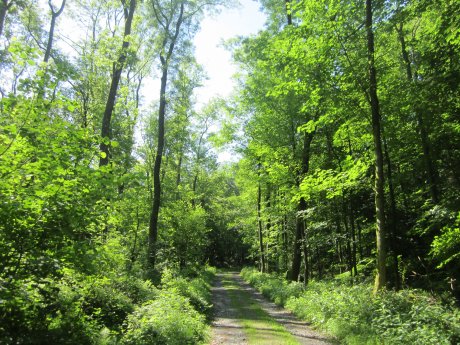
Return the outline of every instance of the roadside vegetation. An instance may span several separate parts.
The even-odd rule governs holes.
[[[242,277],[266,296],[278,304],[284,306],[298,316],[316,327],[325,331],[339,340],[342,344],[410,344],[425,345],[440,344],[445,345],[456,344],[460,343],[460,312],[451,304],[422,290],[407,289],[400,291],[382,291],[374,297],[372,293],[372,284],[368,282],[360,282],[354,283],[347,277],[339,277],[335,279],[320,281],[311,281],[306,288],[300,283],[288,281],[279,276],[262,273],[250,268],[244,268],[241,273]]]
[[[186,274],[173,270],[165,269],[156,287],[150,281],[126,275],[104,274],[82,276],[71,270],[65,270],[59,278],[43,280],[38,284],[25,280],[13,298],[2,301],[2,322],[0,326],[0,344],[120,344],[124,345],[197,344],[204,343],[207,339],[211,306],[210,284],[216,270],[208,267],[203,270],[190,271]]]

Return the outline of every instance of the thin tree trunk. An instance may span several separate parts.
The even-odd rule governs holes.
[[[400,281],[399,271],[398,256],[399,252],[397,244],[396,235],[399,231],[398,230],[398,222],[396,218],[396,200],[393,181],[393,174],[391,162],[386,138],[383,132],[383,139],[385,159],[387,164],[387,177],[389,190],[390,204],[390,208],[389,212],[388,219],[390,242],[389,248],[391,248],[392,254],[393,266],[393,270],[395,281],[394,281],[396,290],[399,290],[401,286]]]
[[[375,164],[375,196],[376,218],[376,236],[377,258],[377,273],[375,281],[374,291],[382,290],[387,284],[386,268],[387,247],[386,238],[384,200],[384,178],[383,155],[381,135],[381,119],[379,103],[377,92],[377,84],[375,63],[374,50],[373,13],[372,4],[372,0],[366,0],[366,19],[367,41],[367,53],[369,72],[369,92],[372,117],[372,129],[374,142]]]
[[[181,26],[183,22],[184,6],[184,2],[181,2],[179,16],[176,23],[174,35],[172,37],[167,50],[166,55],[160,55],[160,59],[162,68],[162,72],[160,92],[160,102],[158,116],[158,139],[157,150],[154,165],[153,177],[154,181],[154,190],[152,210],[149,224],[148,247],[147,264],[152,271],[155,267],[156,249],[158,233],[158,220],[161,201],[161,181],[160,176],[162,159],[165,141],[165,124],[166,102],[166,88],[167,84],[169,63],[173,53],[179,34]],[[168,45],[166,40],[170,37],[171,32],[166,32],[167,36],[163,44],[164,49]]]
[[[354,276],[358,276],[357,263],[357,248],[356,241],[357,243],[356,237],[356,233],[354,215],[354,210],[351,197],[350,195],[349,204],[349,218],[351,230],[352,242],[352,262],[354,274]]]
[[[131,251],[130,260],[128,264],[128,271],[131,271],[133,267],[138,255],[137,246],[138,235],[140,226],[139,207],[137,207],[136,210],[136,221],[137,219],[135,233],[134,235],[133,246]]]
[[[46,63],[48,62],[51,55],[52,46],[53,42],[56,19],[62,13],[65,6],[66,0],[63,0],[60,9],[57,11],[55,11],[53,6],[51,2],[51,0],[49,0],[48,3],[51,10],[51,21],[49,33],[48,38],[47,46],[44,57],[44,62]]]
[[[297,214],[296,223],[296,229],[294,241],[293,255],[293,259],[291,268],[290,279],[293,281],[298,281],[299,276],[300,272],[302,255],[301,252],[301,248],[304,228],[303,230],[303,219]],[[297,213],[301,213],[306,210],[306,203],[304,198],[301,198],[298,206]]]
[[[166,92],[167,76],[167,69],[164,68],[161,80],[160,103],[159,111],[158,134],[158,139],[157,150],[155,158],[153,175],[154,183],[153,203],[149,227],[149,232],[148,263],[151,269],[155,268],[156,247],[158,232],[158,220],[161,198],[161,178],[160,180],[161,165],[164,147],[165,121]]]
[[[296,223],[296,232],[294,241],[293,256],[293,260],[291,268],[290,280],[297,281],[300,273],[301,259],[301,249],[303,234],[305,231],[305,224],[303,218],[305,212],[307,208],[307,204],[304,198],[301,198],[299,202],[297,210],[298,212]],[[311,143],[314,136],[314,132],[310,133],[304,133],[304,141],[302,153],[302,165],[301,172],[297,179],[297,184],[300,185],[301,179],[307,174],[309,170],[310,150]]]
[[[364,259],[363,258],[363,252],[362,235],[362,229],[359,222],[357,220],[356,222],[356,226],[358,231],[357,236],[358,234],[358,252],[360,260]]]
[[[339,266],[339,274],[341,274],[342,273],[343,261],[342,247],[340,239],[340,237],[337,237],[336,242],[336,251],[338,256]]]
[[[347,206],[345,203],[345,199],[343,199],[343,208],[342,213],[343,211],[343,217],[342,217],[345,229],[346,244],[347,262],[347,269],[350,273],[350,276],[353,277],[353,268],[354,268],[352,256],[352,251],[351,234],[346,215],[346,210]]]
[[[176,185],[176,187],[179,187],[181,180],[181,169],[183,156],[182,153],[182,149],[179,158],[177,170]]]
[[[292,25],[292,5],[291,0],[285,0],[285,6],[287,19],[287,23],[288,25]]]
[[[304,274],[304,280],[303,282],[305,287],[308,284],[310,271],[309,267],[309,263],[308,256],[309,256],[307,239],[306,228],[306,220],[302,218],[303,225],[302,228],[303,228],[302,235],[302,246],[303,254]]]
[[[260,183],[259,181],[258,188],[257,208],[258,222],[259,242],[260,254],[261,262],[260,266],[260,270],[263,274],[265,272],[266,262],[263,239],[263,229],[261,215],[261,188]]]
[[[429,186],[431,199],[435,204],[439,203],[439,194],[437,170],[432,157],[429,138],[421,110],[415,104],[414,111],[415,111],[420,138],[420,143],[422,147],[423,157],[426,173],[427,181]],[[403,23],[401,23],[396,28],[401,46],[401,51],[404,63],[406,67],[406,77],[410,83],[415,83],[414,76],[406,45],[403,28]]]
[[[179,187],[181,182],[181,172],[183,157],[183,151],[182,153],[183,147],[181,147],[179,155],[179,159],[177,167],[176,178],[176,200],[179,200],[180,198],[180,191]]]
[[[285,214],[283,218],[282,224],[283,234],[283,270],[288,270],[288,249],[289,245],[288,240],[288,235],[287,230],[288,226],[287,215]]]
[[[128,37],[131,33],[132,22],[137,0],[130,0],[129,10],[125,8],[125,24],[122,48],[118,61],[114,65],[110,89],[104,112],[101,130],[101,138],[102,140],[100,146],[101,156],[99,164],[100,166],[104,166],[108,165],[110,157],[110,140],[112,136],[111,129],[111,119],[116,99],[117,91],[123,69],[127,56],[127,51],[130,45]],[[123,0],[122,2],[125,7],[125,1]]]
[[[318,273],[318,280],[322,280],[322,265],[320,251],[319,246],[316,246],[317,261]]]
[[[267,216],[267,219],[265,227],[267,236],[269,236],[272,224],[271,223],[270,215],[271,203],[271,191],[270,186],[271,185],[267,184],[267,193],[265,199],[265,205],[264,210]],[[270,250],[269,245],[269,241],[267,241],[266,246],[266,273],[270,272],[270,254],[269,256]]]

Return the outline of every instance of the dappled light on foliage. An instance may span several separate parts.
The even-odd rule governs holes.
[[[459,343],[460,259],[460,6],[458,1],[260,0],[267,23],[257,34],[225,41],[238,70],[232,95],[197,104],[197,92],[206,82],[206,68],[197,63],[193,38],[207,16],[228,11],[236,2],[219,0],[169,0],[61,1],[1,0],[0,9],[0,344],[198,344],[207,342],[212,312],[210,285],[216,269],[252,265],[261,273],[246,269],[242,274],[268,297],[347,343],[441,344]]]

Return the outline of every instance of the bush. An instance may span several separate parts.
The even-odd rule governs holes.
[[[372,321],[372,325],[379,335],[389,340],[388,344],[458,344],[460,340],[460,313],[439,303],[431,296],[424,292],[412,290],[405,290],[398,292],[385,292],[377,297],[375,315]]]
[[[390,291],[383,292],[373,298],[371,285],[363,283],[350,286],[340,281],[316,282],[311,282],[303,292],[296,284],[286,282],[281,278],[259,273],[252,269],[243,269],[242,276],[267,296],[276,301],[283,301],[284,305],[298,316],[318,327],[322,328],[345,344],[379,344],[383,343],[388,344],[457,344],[460,340],[460,312],[453,307],[441,304],[437,299],[427,293],[416,290]]]
[[[285,305],[289,297],[298,297],[304,290],[302,283],[287,281],[281,278],[261,273],[255,270],[248,268],[244,268],[241,272],[242,277],[252,285],[256,287],[265,296],[269,298],[279,305]]]
[[[6,289],[0,294],[0,315],[2,315],[2,322],[0,326],[0,344],[7,344],[86,344],[95,344],[98,336],[99,327],[96,321],[90,316],[86,315],[81,307],[79,291],[78,287],[74,288],[62,281],[58,282],[51,278],[35,280],[25,280],[20,284],[5,284]]]
[[[211,302],[211,298],[209,274],[201,274],[195,278],[191,279],[188,279],[179,275],[171,270],[165,270],[163,273],[161,283],[164,290],[173,291],[189,299],[190,303],[196,311],[209,317],[212,307]]]
[[[137,308],[128,318],[127,323],[127,330],[122,340],[122,344],[131,345],[148,345],[163,344],[176,345],[196,344],[204,341],[207,327],[205,323],[204,317],[191,307],[188,299],[173,291],[161,291],[156,299],[147,303],[142,306]]]

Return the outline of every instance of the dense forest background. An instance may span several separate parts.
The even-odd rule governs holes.
[[[66,1],[0,0],[0,343],[111,343],[142,344],[140,319],[174,303],[190,317],[190,329],[200,317],[193,313],[208,306],[197,297],[193,308],[183,307],[187,301],[167,294],[172,290],[190,296],[185,279],[197,279],[206,263],[216,266],[256,264],[262,272],[277,273],[295,281],[322,280],[341,275],[353,282],[374,279],[374,290],[418,288],[442,295],[444,299],[460,298],[460,197],[460,88],[460,4],[455,0],[330,1],[262,0],[261,5],[268,18],[265,29],[253,36],[236,38],[227,43],[239,68],[238,85],[232,97],[212,100],[198,109],[194,92],[206,77],[202,67],[195,61],[192,40],[204,16],[228,9],[228,1],[174,0]],[[236,158],[232,163],[218,164],[218,150],[231,150]],[[80,34],[68,38],[59,27],[71,23]],[[138,307],[151,299],[159,303]]]

